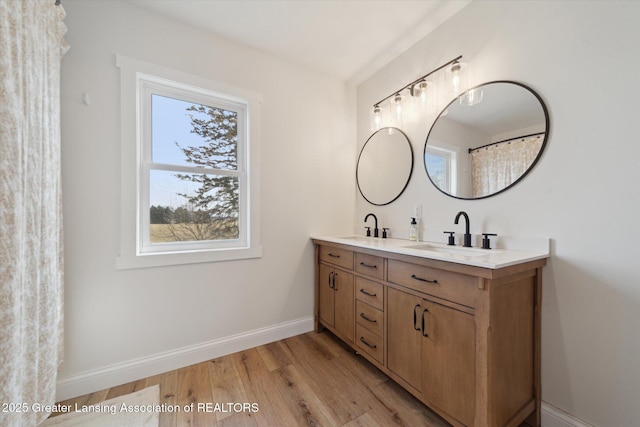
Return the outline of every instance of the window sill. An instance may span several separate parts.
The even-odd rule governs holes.
[[[161,253],[125,256],[120,256],[116,258],[116,270],[122,270],[158,267],[213,262],[258,258],[262,258],[262,247],[255,248],[245,248],[214,250],[171,253]]]

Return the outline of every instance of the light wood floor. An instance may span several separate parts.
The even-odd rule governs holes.
[[[160,413],[160,427],[205,426],[275,426],[279,427],[300,426],[367,426],[448,426],[448,424],[365,360],[357,355],[328,332],[312,332],[283,340],[80,397],[59,403],[66,404],[91,405],[154,385],[160,384],[160,403],[183,406],[192,403],[256,403],[259,410],[255,412],[216,412],[172,413],[164,412]]]

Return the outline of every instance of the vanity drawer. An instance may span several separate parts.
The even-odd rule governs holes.
[[[358,277],[356,277],[356,299],[364,302],[378,309],[383,310],[383,306],[384,298],[383,285]]]
[[[388,260],[388,281],[397,284],[450,301],[455,302],[470,307],[475,307],[477,287],[476,279],[466,275],[432,268],[424,266],[393,260]]]
[[[383,341],[382,337],[365,328],[358,323],[356,326],[356,333],[357,337],[356,342],[357,346],[363,351],[371,356],[382,364],[383,363]]]
[[[383,335],[383,312],[364,303],[360,301],[356,301],[356,319],[358,324],[381,336]]]
[[[319,255],[320,260],[351,270],[353,270],[353,265],[354,253],[351,251],[345,249],[332,247],[328,246],[320,246]]]
[[[379,279],[383,279],[383,258],[377,256],[359,253],[355,253],[355,270],[360,273],[375,278]]]

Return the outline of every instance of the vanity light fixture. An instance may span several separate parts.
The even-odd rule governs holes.
[[[408,109],[403,104],[406,99],[413,101],[413,110],[418,110],[423,112],[435,104],[435,85],[426,78],[444,69],[446,74],[444,78],[446,87],[443,92],[450,96],[458,96],[460,92],[466,90],[466,64],[461,63],[462,56],[458,56],[437,68],[413,81],[374,104],[370,114],[370,129],[374,132],[387,125],[383,116],[384,109],[380,106],[389,99],[389,114],[386,118],[391,121],[391,125],[396,126],[401,125]],[[403,92],[408,90],[408,95],[403,95]]]

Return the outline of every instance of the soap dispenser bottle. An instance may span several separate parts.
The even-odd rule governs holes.
[[[412,241],[417,241],[417,232],[418,234],[416,219],[412,217],[412,219],[409,230],[409,240]]]

